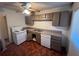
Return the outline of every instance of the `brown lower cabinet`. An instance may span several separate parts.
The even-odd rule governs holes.
[[[28,30],[27,33],[27,40],[29,41],[34,39],[32,38],[36,38],[36,40],[40,45],[41,43],[41,37],[40,33],[35,32],[31,31]]]
[[[62,43],[62,37],[52,36],[51,37],[51,49],[53,49],[57,51],[61,51]]]
[[[50,44],[50,48],[57,51],[61,51],[62,49],[62,37],[59,37],[51,35]],[[37,41],[40,45],[41,43],[41,34],[33,31],[29,31],[28,29],[27,34],[27,40],[29,41],[34,39],[32,38],[36,38],[36,43]],[[44,41],[43,40],[43,42],[44,42]]]

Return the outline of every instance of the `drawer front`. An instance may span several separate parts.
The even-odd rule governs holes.
[[[51,42],[61,43],[61,40],[53,39],[52,38]]]
[[[52,41],[53,40],[56,40],[59,41],[57,40],[61,41],[62,39],[62,37],[51,36]]]
[[[59,37],[52,36],[51,39],[51,48],[58,51],[61,51],[62,43],[62,39],[63,38]]]

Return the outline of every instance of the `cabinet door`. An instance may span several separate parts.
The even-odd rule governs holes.
[[[25,16],[25,22],[27,25],[31,25],[31,27],[34,23],[33,19],[32,21],[32,16]]]
[[[44,47],[50,48],[50,42],[51,36],[50,35],[42,34],[41,35],[41,45],[46,46]]]
[[[34,15],[34,19],[32,20],[36,21],[40,21],[45,20],[45,14],[40,14],[42,15]]]
[[[59,26],[66,27],[68,27],[70,24],[71,16],[71,12],[67,11],[63,11],[65,12],[61,12],[60,21],[60,22]]]
[[[32,39],[32,32],[27,30],[27,41],[33,40]]]
[[[36,33],[36,41],[41,44],[41,37],[40,33]]]
[[[52,21],[52,17],[53,19],[52,13],[48,13],[46,14],[46,18],[48,21]]]
[[[51,48],[57,51],[61,51],[61,49],[62,45],[60,44],[62,44],[61,40],[62,42],[62,38],[61,37],[51,36]]]
[[[52,25],[54,26],[58,26],[59,24],[60,12],[54,12],[53,15]]]

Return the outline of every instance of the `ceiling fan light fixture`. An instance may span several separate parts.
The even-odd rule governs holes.
[[[27,9],[31,8],[32,7],[31,3],[27,3],[26,5]]]
[[[23,15],[24,14],[30,15],[30,11],[26,9],[23,11]]]

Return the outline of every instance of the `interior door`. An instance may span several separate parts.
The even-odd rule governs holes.
[[[2,43],[2,48],[3,46],[2,50],[5,50],[6,46],[9,41],[10,40],[6,38],[8,38],[8,29],[7,25],[6,16],[0,15],[0,39]]]
[[[7,41],[8,37],[8,29],[7,25],[6,16],[0,15],[0,35],[2,39],[6,39]]]

